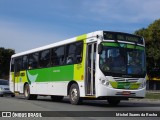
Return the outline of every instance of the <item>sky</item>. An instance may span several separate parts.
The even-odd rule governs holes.
[[[157,19],[160,19],[160,0],[0,0],[0,47],[15,49],[16,53],[39,47],[56,42],[77,36],[99,30],[119,31],[122,32],[133,33],[137,30],[146,27]]]

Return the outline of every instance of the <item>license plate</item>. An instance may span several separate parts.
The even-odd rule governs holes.
[[[123,90],[122,95],[130,95],[132,93],[129,91],[124,91]]]

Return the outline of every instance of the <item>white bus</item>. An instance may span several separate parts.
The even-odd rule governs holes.
[[[129,98],[144,98],[146,90],[146,71],[145,48],[145,42],[142,37],[131,34],[119,32],[105,31],[97,31],[69,39],[59,42],[20,53],[12,55],[11,59],[10,70],[10,90],[15,93],[25,94],[24,95],[26,99],[36,99],[38,95],[49,95],[53,101],[58,101],[62,100],[64,96],[69,96],[71,104],[77,104],[81,103],[83,99],[104,99],[108,100],[109,104],[118,104],[122,100],[126,100]]]

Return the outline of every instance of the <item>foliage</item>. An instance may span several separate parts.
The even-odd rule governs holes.
[[[2,47],[0,47],[0,77],[4,77],[9,75],[10,61],[11,55],[12,55],[16,52],[14,50],[10,49],[6,49]]]
[[[158,69],[160,69],[160,19],[157,20],[156,20],[146,28],[143,28],[136,31],[135,32],[136,35],[139,35],[144,37],[146,43],[146,47],[147,63],[147,69],[148,75],[149,73],[152,77],[153,73],[155,74],[155,72],[152,72]]]

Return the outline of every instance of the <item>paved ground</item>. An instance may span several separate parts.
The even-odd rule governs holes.
[[[55,102],[51,101],[50,97],[38,97],[38,100],[25,100],[23,96],[16,96],[15,98],[7,97],[1,97],[0,100],[0,111],[32,111],[36,112],[41,111],[55,111],[50,114],[56,114],[59,116],[61,115],[66,117],[57,117],[53,119],[64,119],[75,119],[82,120],[86,119],[90,120],[101,119],[107,120],[106,119],[105,117],[92,117],[92,115],[98,114],[105,111],[108,113],[111,111],[128,112],[137,111],[141,113],[141,112],[154,111],[160,111],[160,101],[158,100],[142,100],[132,99],[128,101],[123,101],[117,106],[110,106],[105,100],[101,101],[96,100],[90,101],[84,101],[82,105],[71,105],[69,102],[68,98],[63,98],[65,99],[61,102]],[[84,114],[82,113],[81,117],[68,117],[73,113],[58,112],[60,111],[101,111],[99,112],[93,112],[88,114],[92,114],[88,117],[83,117],[86,113]],[[124,120],[129,118],[128,116],[127,118],[121,117],[115,117],[111,120],[123,119]],[[132,117],[133,120],[137,120],[137,117]],[[52,119],[50,118],[37,118],[40,119]],[[110,117],[107,117],[107,119],[111,119]],[[149,116],[149,118],[147,117],[146,119],[151,119]],[[144,119],[142,117],[139,119]],[[156,119],[158,120],[158,118],[154,118]],[[70,115],[67,117],[65,116]],[[74,115],[75,112],[73,112]]]

